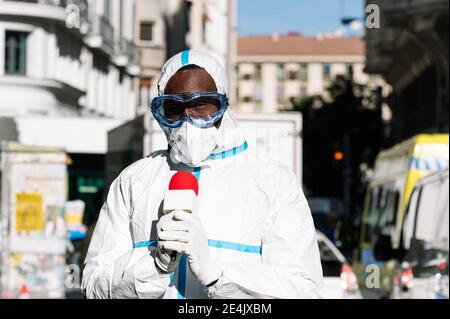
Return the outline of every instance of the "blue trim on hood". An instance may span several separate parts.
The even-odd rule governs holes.
[[[181,53],[181,60],[182,66],[184,66],[188,64],[189,62],[189,56],[190,50],[186,50]]]

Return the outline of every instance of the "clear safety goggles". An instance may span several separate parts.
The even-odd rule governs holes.
[[[224,94],[212,92],[196,92],[198,93],[167,94],[154,98],[151,103],[151,111],[156,120],[162,125],[169,128],[177,128],[182,126],[186,121],[199,128],[207,128],[213,126],[224,114],[228,107],[228,98]]]

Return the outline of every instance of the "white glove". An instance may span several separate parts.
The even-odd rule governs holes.
[[[212,260],[209,253],[207,236],[202,224],[198,217],[184,211],[174,211],[174,220],[163,225],[159,237],[164,249],[176,251],[179,253],[186,254],[191,271],[201,284],[206,286],[218,280],[222,276],[222,271]]]
[[[173,272],[176,267],[178,263],[180,258],[180,254],[177,254],[176,259],[172,262],[172,254],[173,250],[168,250],[163,247],[163,241],[161,241],[162,228],[163,228],[170,223],[173,222],[174,212],[170,213],[162,216],[156,225],[158,239],[157,248],[155,259],[155,263],[159,269],[167,273]]]

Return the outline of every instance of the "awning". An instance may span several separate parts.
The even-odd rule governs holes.
[[[79,153],[106,154],[107,150],[107,132],[112,129],[122,124],[125,120],[94,117],[17,117],[13,118],[9,118],[9,122],[15,122],[15,127],[11,127],[16,133],[8,136],[16,136],[16,141],[22,144],[35,146],[58,147],[63,148],[70,153]]]

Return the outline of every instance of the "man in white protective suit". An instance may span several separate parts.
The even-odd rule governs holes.
[[[151,111],[165,133],[169,144],[168,150],[157,151],[125,168],[112,184],[96,225],[86,258],[82,284],[83,293],[88,298],[321,298],[322,272],[316,234],[309,206],[296,177],[292,171],[278,162],[261,155],[249,156],[249,150],[255,146],[248,144],[228,110],[226,75],[220,64],[209,54],[192,50],[186,50],[169,59],[163,67],[158,84],[159,96],[152,100]],[[179,210],[164,214],[161,207],[172,176],[179,171],[191,172],[198,180],[198,210],[194,215]]]

